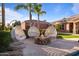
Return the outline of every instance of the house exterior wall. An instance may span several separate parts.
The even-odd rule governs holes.
[[[68,18],[64,18],[58,21],[53,22],[53,25],[56,25],[58,22],[61,26],[63,24],[67,26],[64,26],[64,30],[63,31],[65,32],[69,32],[70,34],[70,32],[75,34],[79,34],[79,14],[71,16]],[[62,31],[62,29],[60,30]]]
[[[69,21],[62,23],[64,22],[58,23],[61,25],[63,24],[65,26],[63,28],[65,29],[60,28],[62,29],[59,31],[64,32],[66,32],[75,34],[79,34],[79,20],[74,20],[76,21]],[[56,22],[52,25],[55,25],[59,22]],[[61,27],[62,27],[62,26],[61,26]]]
[[[79,32],[79,22],[77,22],[76,25],[76,31],[78,35]]]
[[[32,20],[32,26],[34,26],[38,27],[38,25],[39,23],[39,28],[41,29],[45,29],[49,27],[51,24],[47,22],[43,21],[41,21],[38,23],[37,20]],[[30,26],[30,21],[27,20],[27,21],[22,22],[21,25],[22,29],[25,30],[29,28]]]
[[[66,33],[66,23],[64,23],[64,30]]]
[[[76,23],[73,22],[73,33],[76,34]]]

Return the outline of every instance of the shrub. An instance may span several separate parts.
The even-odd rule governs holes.
[[[11,41],[10,32],[0,31],[0,52],[4,52],[7,51],[8,48]]]
[[[61,25],[59,24],[58,23],[55,27],[57,31],[60,31],[61,29]]]
[[[10,31],[11,29],[11,27],[6,27],[5,25],[4,31]],[[2,31],[2,26],[0,24],[0,31]]]
[[[14,22],[16,23],[12,23],[13,27],[15,27],[17,25],[21,25],[21,22],[19,21]]]
[[[6,31],[10,31],[10,28],[9,27],[5,27],[4,31],[5,30]]]
[[[2,26],[0,24],[0,32],[2,30]]]

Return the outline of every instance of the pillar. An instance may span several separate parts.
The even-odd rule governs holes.
[[[76,34],[76,25],[77,24],[73,23],[73,34]]]
[[[66,26],[66,31],[69,32],[69,23],[67,23]]]

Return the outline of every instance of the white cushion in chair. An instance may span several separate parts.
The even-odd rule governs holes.
[[[16,38],[16,40],[25,40],[26,38],[26,36],[21,28],[21,26],[16,26],[13,30],[12,28],[12,30],[13,35],[11,36]]]
[[[57,36],[57,32],[55,28],[52,26],[51,26],[47,28],[45,32],[45,36],[48,37],[56,37]]]
[[[40,32],[38,28],[34,26],[33,26],[29,28],[28,33],[29,37],[38,37],[40,34]]]

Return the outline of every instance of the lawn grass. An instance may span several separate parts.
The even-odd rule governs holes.
[[[78,35],[66,34],[59,34],[58,33],[57,38],[64,38],[62,39],[67,38],[79,38],[79,36]]]

